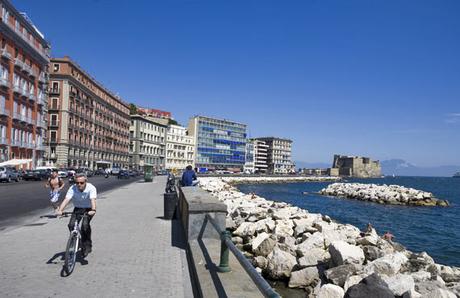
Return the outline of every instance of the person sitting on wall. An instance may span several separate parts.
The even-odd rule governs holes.
[[[182,186],[194,186],[198,184],[198,182],[196,174],[191,165],[188,165],[182,176],[181,180]]]

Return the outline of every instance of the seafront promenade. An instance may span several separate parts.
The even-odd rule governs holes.
[[[171,221],[162,219],[163,213],[163,194],[166,181],[165,176],[157,176],[151,184],[137,181],[101,195],[98,199],[98,211],[92,222],[93,252],[84,260],[78,261],[75,270],[70,277],[62,277],[63,254],[68,236],[68,218],[47,218],[52,212],[42,214],[34,223],[0,232],[0,291],[2,297],[193,297],[186,256],[185,243],[180,222],[175,220]]]

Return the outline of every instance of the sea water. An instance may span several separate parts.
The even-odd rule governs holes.
[[[244,194],[253,192],[260,196],[270,200],[283,201],[307,210],[311,213],[321,213],[327,215],[341,223],[351,224],[363,230],[369,222],[375,227],[380,235],[389,230],[395,236],[395,240],[414,252],[426,251],[438,263],[451,266],[460,266],[460,178],[418,177],[390,177],[375,179],[350,179],[345,182],[385,184],[389,185],[394,184],[430,192],[438,199],[447,199],[450,203],[450,207],[418,207],[387,205],[348,199],[329,197],[315,194],[332,182],[324,183],[312,182],[304,183],[237,185]]]

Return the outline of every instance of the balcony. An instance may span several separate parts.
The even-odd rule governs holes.
[[[9,83],[7,79],[5,78],[0,78],[0,86],[2,87],[9,88]]]
[[[32,67],[30,67],[29,76],[32,77],[36,78],[37,76],[36,70],[35,72]]]
[[[29,95],[29,93],[27,89],[25,88],[24,87],[21,91],[21,96],[27,98]]]
[[[10,116],[10,111],[3,106],[0,106],[0,116]]]
[[[33,117],[30,117],[26,116],[25,119],[26,117],[26,121],[28,125],[34,125],[35,123],[35,121],[31,118]]]
[[[33,71],[32,70],[31,66],[30,66],[25,63],[23,63],[22,73],[23,72],[27,74],[29,74]]]
[[[48,111],[57,111],[59,110],[59,106],[58,104],[54,105],[52,104],[48,107]]]
[[[55,121],[51,120],[49,124],[50,127],[58,127],[59,125],[59,120],[53,120]]]
[[[8,49],[4,48],[1,51],[1,57],[6,59],[11,60],[11,54],[6,50]]]
[[[60,92],[59,88],[50,88],[48,91],[49,95],[59,95],[60,93]]]
[[[15,58],[14,65],[16,67],[17,67],[22,70],[24,65],[24,64],[19,58]]]
[[[34,93],[32,92],[30,93],[29,94],[28,98],[32,101],[36,101],[36,97]]]
[[[27,118],[25,114],[20,114],[19,116],[19,120],[24,123],[27,123]]]
[[[12,116],[13,120],[21,120],[21,114],[16,112],[13,112]]]
[[[45,104],[45,97],[44,93],[42,93],[38,95],[37,100],[37,104],[40,105],[44,106]]]
[[[23,93],[22,92],[22,90],[19,85],[14,85],[13,88],[13,92],[19,94]]]
[[[42,72],[39,76],[38,79],[39,82],[43,84],[45,84],[47,80],[46,79],[45,73]]]
[[[14,147],[23,147],[23,142],[19,140],[11,140],[11,146]]]
[[[36,126],[42,128],[46,128],[45,122],[43,120],[39,119],[37,119],[36,122]]]

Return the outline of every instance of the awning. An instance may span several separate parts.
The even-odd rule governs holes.
[[[15,166],[24,164],[28,164],[28,163],[32,162],[32,159],[11,159],[11,160],[0,163],[0,166]]]

